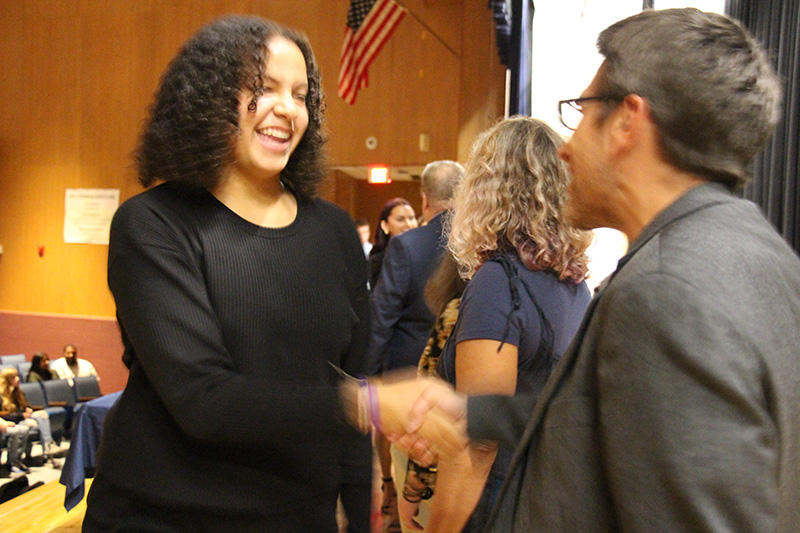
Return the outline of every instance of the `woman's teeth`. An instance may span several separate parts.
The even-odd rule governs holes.
[[[290,132],[285,130],[271,127],[261,129],[256,131],[260,134],[283,140],[288,140],[291,136]]]

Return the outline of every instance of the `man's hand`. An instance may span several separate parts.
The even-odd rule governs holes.
[[[400,448],[421,464],[430,464],[438,456],[448,458],[465,449],[469,440],[466,433],[466,397],[457,394],[450,385],[440,380],[429,378],[420,378],[396,383],[375,385],[379,410],[379,429]]]

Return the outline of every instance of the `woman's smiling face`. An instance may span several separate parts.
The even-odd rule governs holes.
[[[383,230],[390,238],[406,231],[417,227],[417,222],[415,217],[415,213],[412,206],[401,204],[394,207],[385,221],[381,221],[381,225]]]
[[[263,93],[257,96],[255,110],[251,111],[252,94],[243,90],[239,100],[239,130],[235,143],[235,160],[232,171],[251,179],[275,178],[284,169],[291,155],[306,131],[309,119],[306,98],[308,91],[308,82],[305,59],[297,45],[288,39],[275,36],[268,43],[268,56],[263,83]]]

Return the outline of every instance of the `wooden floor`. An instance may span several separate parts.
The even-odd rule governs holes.
[[[80,532],[86,508],[86,497],[68,513],[64,507],[65,487],[58,480],[54,480],[0,505],[0,532],[5,533],[24,533],[67,532],[76,533]],[[380,467],[375,467],[376,478],[373,490],[373,510],[371,518],[371,530],[376,533],[382,533],[383,529],[380,508],[382,497],[380,489]],[[93,479],[86,479],[85,491],[87,495]],[[340,531],[346,531],[346,518],[341,523]]]
[[[86,502],[85,498],[68,513],[64,507],[65,487],[56,480],[32,490],[0,505],[0,522],[4,533],[80,532],[82,523],[86,508]],[[86,479],[86,494],[92,480]]]

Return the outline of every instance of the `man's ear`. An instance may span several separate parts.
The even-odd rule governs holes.
[[[618,149],[622,151],[629,150],[641,141],[641,135],[644,133],[644,129],[650,125],[650,111],[649,106],[646,100],[640,96],[635,94],[628,94],[623,100],[619,107],[616,109],[612,118],[612,137]]]

